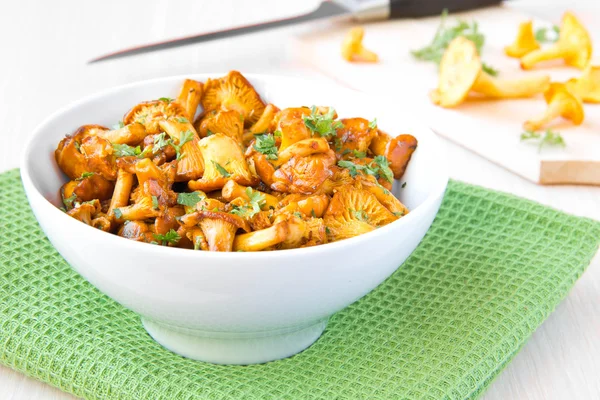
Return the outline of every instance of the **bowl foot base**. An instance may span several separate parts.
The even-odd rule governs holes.
[[[300,352],[308,347],[318,339],[327,325],[327,319],[301,326],[287,329],[254,333],[210,332],[181,328],[153,321],[142,317],[143,326],[153,339],[169,350],[187,358],[218,364],[242,365],[262,363],[289,357]]]

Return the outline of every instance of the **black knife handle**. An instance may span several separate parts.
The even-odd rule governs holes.
[[[503,0],[390,0],[390,18],[416,18],[441,14],[445,8],[450,12],[464,11],[499,4]]]

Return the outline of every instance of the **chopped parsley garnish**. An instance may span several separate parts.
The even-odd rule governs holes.
[[[253,147],[255,150],[265,155],[268,160],[278,160],[276,142],[274,136],[270,134],[259,134],[254,136],[256,139]]]
[[[311,209],[311,215],[314,219],[315,218],[317,217],[315,212],[314,209]]]
[[[405,181],[403,184],[402,182],[401,188],[405,188],[407,183]]]
[[[90,177],[94,175],[94,173],[92,172],[83,172],[81,176],[80,177],[75,179],[76,181],[80,181]]]
[[[159,208],[158,198],[157,197],[153,195],[152,197],[151,195],[152,201],[152,203],[153,209],[158,210]]]
[[[78,152],[81,152],[80,146],[82,145],[77,141],[75,141],[74,144],[75,147]]]
[[[323,115],[320,114],[315,106],[311,106],[311,116],[302,116],[306,127],[310,129],[313,133],[317,133],[322,137],[331,137],[336,136],[336,130],[344,126],[340,121],[334,121],[335,110],[330,107],[328,112]]]
[[[192,192],[190,193],[179,193],[177,197],[177,203],[181,205],[192,207],[193,207],[199,202],[205,198],[197,192]]]
[[[326,234],[329,235],[331,234],[331,232],[329,228],[329,227],[326,226],[325,229]]]
[[[181,159],[184,155],[181,150],[183,145],[188,142],[192,141],[194,137],[194,133],[189,130],[187,130],[180,133],[179,142],[180,143],[176,144],[170,139],[171,145],[175,148],[177,156],[176,158],[177,160]]]
[[[491,76],[496,76],[499,74],[499,70],[493,67],[488,64],[484,63],[482,63],[482,70],[486,73]]]
[[[353,150],[354,157],[359,158],[357,159],[362,159],[366,157],[366,152],[363,151]]]
[[[201,250],[201,244],[204,238],[202,235],[197,235],[194,241],[194,250]]]
[[[153,234],[153,237],[159,242],[163,245],[171,244],[174,245],[178,243],[181,238],[177,232],[173,229],[170,229],[167,233],[163,235],[161,234]]]
[[[249,199],[245,205],[241,206],[235,206],[231,212],[233,214],[243,217],[247,218],[251,218],[259,212],[261,211],[261,207],[265,204],[265,195],[258,191],[254,191],[251,187],[246,187],[246,194]]]
[[[399,217],[400,217],[404,216],[404,212],[393,212],[394,216]]]
[[[366,212],[363,210],[349,210],[353,213],[354,217],[363,222],[367,221],[368,219]]]
[[[175,99],[167,97],[166,97],[162,97],[157,100],[160,101],[161,101],[169,103],[173,101]]]
[[[273,134],[274,136],[275,137],[280,137],[281,139],[282,135],[282,132],[280,130],[276,130],[276,132],[275,130]]]
[[[548,129],[542,136],[541,132],[530,131],[530,130],[523,132],[520,137],[521,141],[526,141],[530,140],[539,141],[538,148],[539,152],[545,146],[557,146],[566,147],[566,143],[564,139],[560,133]]]
[[[372,129],[377,129],[377,120],[375,117],[375,119],[369,122],[369,128]]]
[[[166,133],[162,132],[154,137],[154,144],[152,149],[152,153],[156,153],[158,152],[165,147],[171,144],[171,140],[166,138]]]
[[[123,121],[119,121],[118,123],[112,126],[112,129],[115,130],[119,129],[124,127],[125,125]]]
[[[176,121],[180,123],[189,123],[188,119],[184,117],[178,117],[174,119],[176,120]]]
[[[293,215],[299,218],[301,218],[304,216],[299,212],[297,211],[293,213]]]
[[[342,160],[338,162],[338,166],[348,169],[351,176],[355,178],[359,171],[367,175],[373,175],[376,179],[383,178],[391,183],[393,180],[393,173],[389,167],[389,163],[387,159],[383,156],[376,156],[369,164],[363,165],[354,163],[346,160]]]
[[[206,136],[208,136],[206,137],[211,136],[215,134],[210,130],[207,130]]]
[[[539,28],[535,32],[535,38],[537,42],[542,43],[552,43],[556,42],[559,38],[560,32],[560,28],[555,25],[550,28],[546,27]]]
[[[75,193],[72,194],[72,195],[66,198],[63,197],[62,200],[64,205],[66,209],[69,209],[73,207],[73,204],[77,197]]]
[[[431,43],[423,48],[411,51],[412,55],[418,60],[433,62],[439,65],[442,59],[444,53],[450,42],[456,38],[461,36],[473,42],[476,47],[478,53],[481,54],[481,50],[485,42],[485,36],[479,31],[479,27],[476,21],[469,23],[462,20],[458,20],[455,25],[448,27],[446,25],[448,14],[448,10],[445,9],[441,15],[441,20],[437,30]],[[498,71],[487,65],[483,68],[487,73],[494,72],[496,77]]]
[[[213,160],[212,161],[212,162],[214,166],[221,175],[226,178],[230,177],[231,175],[225,168],[218,163]]]
[[[113,211],[114,214],[117,219],[120,219],[122,216],[122,212],[119,208],[115,208]]]
[[[140,146],[133,147],[126,144],[117,144],[113,143],[112,145],[113,149],[113,153],[116,157],[135,156],[139,156],[142,152]]]

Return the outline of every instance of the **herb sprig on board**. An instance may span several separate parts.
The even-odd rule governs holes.
[[[545,146],[555,146],[566,147],[566,143],[564,139],[560,133],[549,129],[542,133],[528,130],[522,133],[520,137],[521,141],[538,141],[538,153]]]

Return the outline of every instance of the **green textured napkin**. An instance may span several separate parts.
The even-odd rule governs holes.
[[[332,317],[324,334],[312,347],[289,359],[252,366],[218,366],[184,359],[162,348],[146,334],[137,316],[97,291],[67,265],[42,234],[24,196],[17,169],[0,175],[0,362],[78,396],[93,399],[220,399],[224,398],[257,399],[390,399],[394,398],[453,399],[474,398],[481,394],[567,293],[589,263],[600,242],[600,222],[574,217],[523,199],[458,182],[451,182],[438,216],[425,238],[405,264],[371,294]]]

